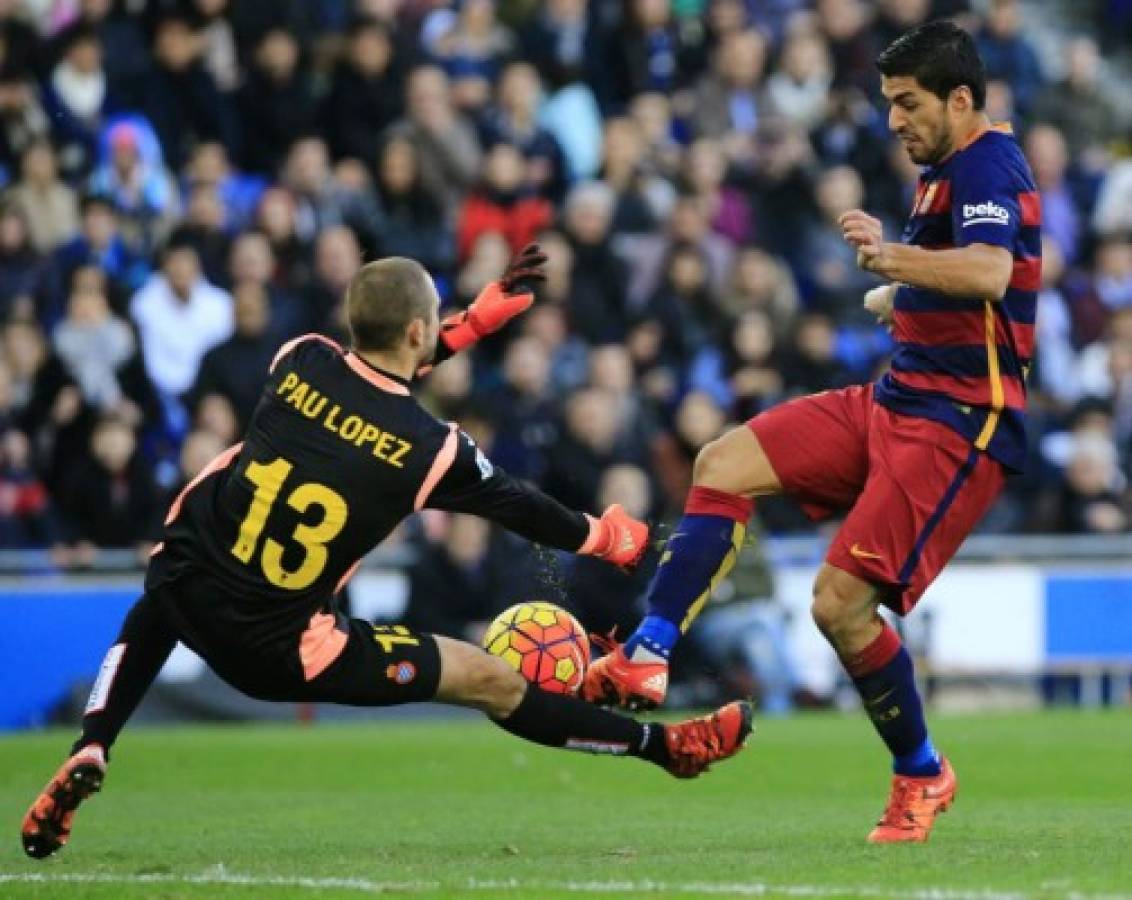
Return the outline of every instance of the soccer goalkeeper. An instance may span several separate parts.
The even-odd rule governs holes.
[[[732,703],[713,714],[674,725],[646,724],[529,686],[508,664],[468,643],[345,617],[334,599],[362,558],[406,516],[425,507],[482,515],[533,541],[626,566],[636,565],[647,544],[648,528],[614,504],[599,518],[570,510],[492,465],[464,432],[431,416],[411,396],[409,383],[418,372],[496,331],[530,305],[534,296],[521,286],[543,276],[544,255],[532,244],[464,311],[440,321],[435,284],[421,265],[407,258],[388,258],[365,265],[347,288],[346,304],[353,349],[347,351],[320,335],[306,335],[283,346],[275,358],[245,439],[213,460],[174,502],[147,572],[144,594],[131,609],[93,687],[73,752],[37,798],[23,819],[22,840],[28,856],[45,858],[67,843],[77,805],[101,787],[111,745],[179,640],[196,652],[226,681],[256,699],[379,706],[431,700],[481,709],[502,729],[546,746],[641,757],[680,777],[691,777],[739,750],[750,730],[750,707]]]

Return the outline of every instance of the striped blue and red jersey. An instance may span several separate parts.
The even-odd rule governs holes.
[[[902,236],[903,242],[934,250],[983,244],[1006,248],[1013,255],[1013,273],[1006,293],[1000,301],[959,298],[916,287],[899,286],[894,299],[893,333],[897,346],[889,369],[875,387],[875,400],[899,413],[938,421],[954,429],[1011,470],[1020,471],[1024,465],[1026,382],[1034,351],[1034,322],[1041,274],[1040,201],[1030,168],[1010,131],[996,126],[987,130],[939,164],[921,173],[911,215]]]

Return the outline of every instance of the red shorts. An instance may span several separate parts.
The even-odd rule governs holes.
[[[757,437],[786,493],[799,501],[810,518],[818,519],[849,510],[828,551],[826,562],[881,588],[883,602],[899,614],[908,613],[999,495],[1005,480],[1004,468],[951,429],[935,421],[900,415],[873,401],[873,386],[858,386],[797,399],[768,410],[747,423]]]

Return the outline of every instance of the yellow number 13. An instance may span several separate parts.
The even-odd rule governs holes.
[[[287,497],[288,505],[302,515],[312,506],[320,507],[322,514],[316,523],[296,525],[292,539],[303,547],[305,554],[298,568],[289,570],[283,567],[284,546],[270,537],[265,540],[261,556],[261,566],[266,579],[277,587],[299,591],[310,586],[322,573],[328,558],[327,544],[337,536],[346,523],[348,508],[342,496],[323,484],[308,482],[298,486]],[[242,562],[249,563],[253,557],[268,516],[293,466],[289,461],[279,458],[268,464],[250,462],[243,474],[257,488],[248,512],[240,526],[237,540],[231,551]]]

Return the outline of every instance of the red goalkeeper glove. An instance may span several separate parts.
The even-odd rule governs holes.
[[[587,555],[592,555],[624,568],[631,569],[639,563],[648,546],[649,529],[646,524],[633,518],[617,503],[606,508],[600,519],[587,515],[590,525],[590,534],[576,553]]]
[[[526,310],[533,303],[534,295],[530,291],[520,292],[520,285],[545,280],[544,268],[547,258],[538,245],[532,242],[512,259],[502,277],[486,286],[467,309],[446,317],[442,322],[440,338],[450,351],[458,352],[470,346],[486,335],[497,331],[513,318]]]

